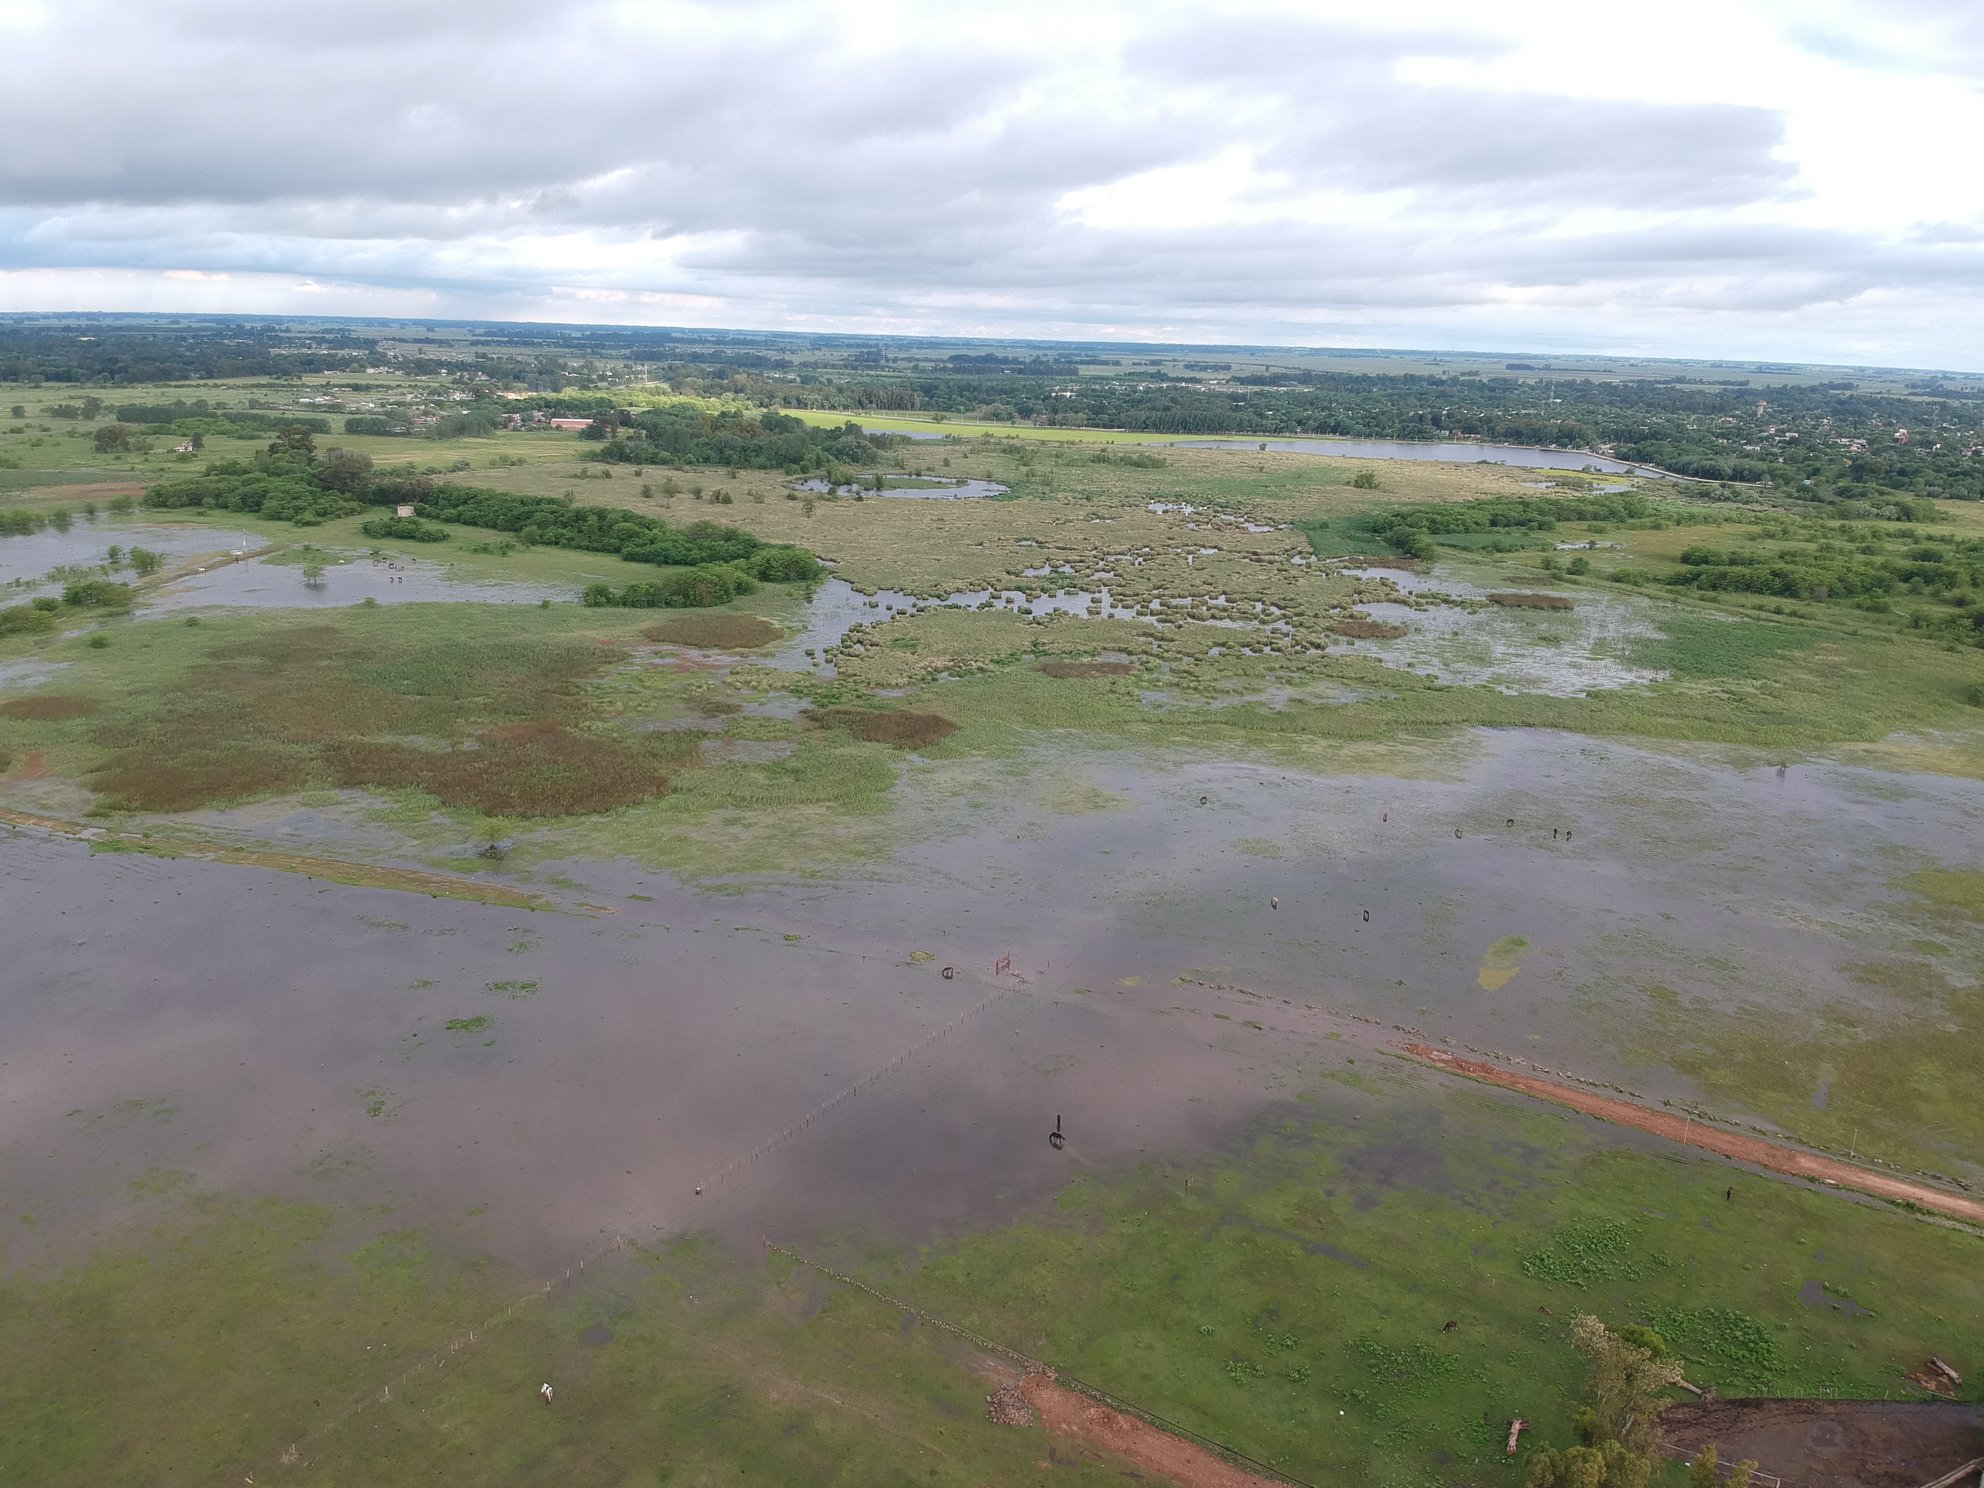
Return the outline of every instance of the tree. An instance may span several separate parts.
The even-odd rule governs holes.
[[[129,452],[135,447],[134,432],[129,426],[117,422],[97,428],[94,435],[94,447],[98,453]]]
[[[610,414],[601,414],[593,419],[580,434],[581,439],[592,441],[605,441],[612,438],[619,427],[617,418]]]
[[[1711,1443],[1700,1450],[1690,1468],[1690,1488],[1721,1488],[1718,1449]]]
[[[201,452],[204,448],[204,434],[195,433],[189,436],[187,442],[193,452]]]
[[[268,447],[269,454],[278,455],[298,455],[315,457],[316,448],[314,436],[309,429],[300,425],[288,425],[279,430],[275,439]]]
[[[1728,1481],[1729,1488],[1751,1488],[1754,1473],[1758,1465],[1754,1459],[1743,1459],[1735,1466]]]
[[[322,587],[325,566],[322,562],[313,559],[304,563],[301,569],[302,576],[306,587],[314,589]]]
[[[105,405],[103,399],[94,395],[87,395],[80,400],[81,419],[91,422],[100,416]]]
[[[1355,488],[1369,490],[1378,488],[1378,480],[1375,472],[1365,468],[1358,472],[1353,478],[1350,484]]]
[[[17,420],[24,420],[26,416],[25,406],[21,404],[13,404],[10,411],[11,417]]]
[[[1648,1457],[1657,1448],[1659,1436],[1660,1393],[1681,1379],[1681,1368],[1647,1348],[1630,1343],[1606,1329],[1599,1320],[1588,1314],[1575,1317],[1570,1326],[1571,1341],[1589,1364],[1588,1388],[1590,1401],[1574,1418],[1581,1434],[1594,1444],[1617,1441],[1633,1453]]]
[[[129,550],[128,560],[133,569],[141,576],[148,576],[159,571],[163,562],[163,555],[151,550],[134,546]]]
[[[333,447],[320,458],[315,474],[316,482],[325,488],[342,492],[353,492],[368,483],[373,467],[373,458],[360,452]]]

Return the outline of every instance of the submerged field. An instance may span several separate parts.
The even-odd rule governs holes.
[[[831,578],[697,611],[584,608],[578,592],[639,565],[460,527],[431,544],[229,513],[88,512],[47,484],[7,504],[67,521],[0,542],[0,579],[58,594],[61,567],[133,583],[132,601],[0,642],[0,823],[0,870],[14,976],[0,1007],[0,1185],[12,1214],[0,1259],[0,1340],[29,1366],[0,1481],[412,1480],[1113,1481],[1106,1454],[984,1420],[999,1357],[763,1249],[766,1238],[1308,1482],[1490,1482],[1511,1416],[1566,1444],[1579,1372],[1562,1329],[1576,1311],[1653,1324],[1722,1393],[1895,1396],[1928,1352],[1958,1358],[1980,1315],[1974,1235],[1879,1205],[1774,1179],[1402,1063],[1390,1045],[1411,1031],[1941,1182],[1983,1184],[1984,1123],[1968,1094],[1984,961],[1984,720],[1978,658],[1886,610],[1663,586],[1690,545],[1837,541],[1725,503],[1689,520],[1565,522],[1544,546],[1453,542],[1414,560],[1369,539],[1373,513],[1539,494],[1526,471],[1229,451],[967,440],[904,451],[902,473],[997,482],[1006,496],[934,500],[803,492],[779,471],[596,472],[539,435],[477,442],[475,484],[736,527],[829,559]],[[165,562],[141,576],[107,554],[150,542]]]

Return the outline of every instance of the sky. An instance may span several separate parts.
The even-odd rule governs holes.
[[[1205,0],[857,0],[342,0],[312,7],[255,0],[0,0],[0,310],[148,310],[664,324],[847,332],[1733,357],[1984,370],[1984,0],[1388,0]]]

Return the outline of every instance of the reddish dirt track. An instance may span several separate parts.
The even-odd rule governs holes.
[[[1281,1484],[1234,1467],[1211,1452],[1060,1385],[1047,1375],[1030,1374],[1020,1381],[1020,1388],[1048,1431],[1071,1435],[1115,1453],[1142,1469],[1189,1488],[1284,1488]]]
[[[1906,1201],[1933,1212],[1984,1225],[1983,1201],[1680,1116],[1479,1061],[1466,1059],[1418,1042],[1398,1046],[1405,1052],[1438,1068],[1475,1078],[1661,1136],[1669,1140],[1791,1176],[1835,1185],[1886,1199]]]

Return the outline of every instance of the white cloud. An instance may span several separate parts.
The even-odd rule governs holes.
[[[1397,0],[1377,19],[1363,0],[1259,0],[1214,8],[1179,0],[1029,0],[969,8],[932,0],[428,0],[356,0],[308,10],[232,0],[135,7],[109,0],[0,3],[0,248],[0,308],[156,308],[496,316],[938,332],[1631,350],[1984,367],[1984,176],[1966,158],[1984,134],[1984,24],[1971,4],[1895,0],[1671,0],[1657,12],[1563,0]]]

